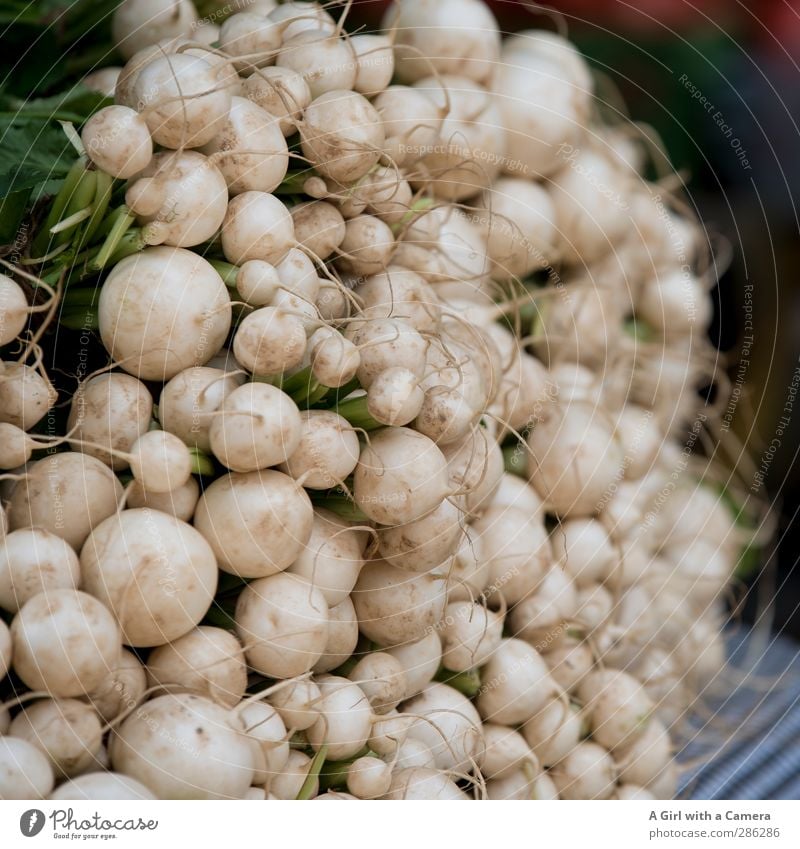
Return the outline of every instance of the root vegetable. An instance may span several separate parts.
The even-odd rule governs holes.
[[[302,751],[291,750],[287,763],[282,772],[271,776],[265,786],[275,798],[286,800],[296,800],[309,774],[312,759]],[[317,795],[319,787],[319,781],[315,778],[312,782],[312,795]]]
[[[197,366],[180,371],[165,386],[159,399],[159,417],[163,428],[179,437],[189,446],[208,453],[211,449],[209,431],[213,418],[209,414],[217,411],[229,393],[244,382],[244,376],[227,372],[220,368]]]
[[[426,635],[419,640],[387,648],[386,652],[396,658],[403,666],[406,674],[407,694],[409,698],[419,693],[433,678],[441,664],[442,649],[440,637],[435,630],[431,629]]]
[[[286,67],[272,66],[256,70],[242,81],[242,94],[278,120],[280,129],[284,136],[290,136],[296,131],[297,121],[312,99],[308,85],[302,75]]]
[[[81,453],[63,452],[39,460],[30,469],[25,478],[16,485],[10,500],[8,517],[11,529],[39,527],[63,538],[76,550],[82,546],[90,531],[117,510],[117,504],[122,495],[122,487],[110,469],[97,459]]]
[[[407,697],[407,681],[404,667],[400,660],[385,652],[372,652],[361,658],[348,675],[348,678],[358,685],[367,697],[373,710],[378,714],[383,715],[395,709],[400,701]]]
[[[31,598],[39,593],[55,589],[76,589],[80,581],[80,566],[76,553],[65,540],[43,529],[31,528],[13,531],[0,540],[0,608],[14,613]]]
[[[352,655],[356,648],[359,637],[359,625],[352,602],[349,597],[334,606],[329,606],[328,623],[328,636],[323,654],[313,667],[315,673],[324,673],[335,669],[347,661]]]
[[[583,721],[580,711],[572,706],[565,698],[556,696],[552,698],[542,707],[522,726],[521,733],[541,764],[548,767],[557,764],[570,754],[581,740]]]
[[[418,519],[435,509],[448,494],[447,470],[445,458],[435,444],[425,436],[407,428],[392,428],[378,432],[362,450],[354,477],[354,492],[356,504],[372,519],[383,524],[404,524]]]
[[[132,508],[146,508],[170,514],[185,522],[190,522],[200,495],[200,487],[195,477],[191,477],[181,486],[168,492],[158,493],[144,489],[138,481],[133,482],[128,492],[127,505]]]
[[[276,387],[266,383],[245,383],[228,394],[214,418],[209,431],[211,449],[219,461],[235,472],[252,472],[285,462],[297,448],[301,438],[301,417],[297,407],[290,397]]]
[[[149,245],[166,245],[186,248],[198,245],[210,239],[217,233],[226,213],[228,194],[225,178],[213,160],[195,151],[176,151],[157,154],[129,186],[125,196],[126,202],[143,226],[142,236]]]
[[[586,741],[578,744],[550,774],[562,799],[606,799],[611,797],[616,783],[616,770],[613,761],[607,751],[595,743]]]
[[[262,702],[252,702],[242,709],[239,713],[245,732],[250,739],[256,741],[264,761],[262,774],[254,777],[254,784],[264,784],[271,775],[282,771],[288,762],[290,751],[286,728],[280,716],[273,707]]]
[[[382,646],[389,647],[421,640],[429,629],[442,618],[445,604],[445,581],[440,577],[429,574],[408,573],[381,560],[367,562],[362,570],[352,594],[361,632],[370,639]]]
[[[270,64],[280,48],[282,38],[281,29],[276,23],[266,16],[245,10],[228,17],[221,25],[219,36],[220,48],[230,57],[239,72],[245,73],[262,65]]]
[[[345,222],[340,212],[333,204],[323,201],[313,201],[296,205],[290,210],[294,224],[296,238],[300,248],[308,251],[322,260],[326,260],[341,246],[346,234]]]
[[[151,430],[139,437],[131,449],[130,460],[131,470],[135,478],[146,490],[162,494],[172,492],[184,486],[190,478],[192,469],[192,459],[188,448],[179,438],[165,431]]]
[[[432,67],[439,74],[460,74],[480,82],[490,79],[500,56],[500,37],[497,22],[488,7],[478,0],[438,0],[399,0],[387,9],[381,27],[389,30],[395,39],[396,73],[402,82],[412,82],[430,74]]]
[[[239,266],[248,260],[258,259],[276,265],[295,243],[292,218],[287,208],[275,196],[262,191],[245,191],[231,199],[222,225],[221,242],[226,259]]]
[[[359,460],[359,442],[355,431],[346,420],[334,412],[325,410],[307,410],[300,413],[299,432],[299,441],[295,449],[280,466],[281,470],[296,480],[303,479],[303,486],[310,489],[330,489],[342,482],[353,472]]]
[[[218,71],[201,57],[179,53],[155,58],[140,70],[133,85],[132,93],[138,110],[144,118],[156,143],[173,150],[203,146],[221,130],[231,105],[231,90],[218,84]]]
[[[368,96],[373,96],[384,90],[390,84],[394,71],[394,58],[391,39],[387,36],[382,34],[360,33],[349,38],[350,49],[355,53],[356,69],[356,77],[352,87],[355,91]]]
[[[483,666],[495,652],[502,639],[503,616],[480,605],[465,601],[457,601],[447,605],[441,630],[442,648],[442,666],[457,673]]]
[[[585,705],[590,721],[593,739],[610,750],[629,745],[643,733],[648,724],[653,705],[639,682],[625,672],[609,668],[594,671],[585,677],[579,688],[578,692]]]
[[[72,447],[100,460],[116,470],[125,469],[129,462],[124,455],[129,452],[134,444],[149,429],[153,410],[153,399],[146,386],[134,377],[118,372],[113,372],[94,377],[81,384],[73,396],[67,426],[74,435]],[[98,446],[107,446],[107,450]]]
[[[84,587],[107,605],[117,617],[127,645],[140,647],[164,645],[189,632],[203,617],[210,607],[217,584],[217,567],[212,549],[199,532],[173,516],[144,508],[126,510],[107,519],[95,527],[81,550],[81,568]]]
[[[486,752],[481,768],[483,775],[488,779],[506,778],[526,763],[536,770],[538,765],[536,758],[530,747],[522,735],[512,728],[492,723],[484,723],[483,730]]]
[[[250,100],[242,97],[233,97],[227,118],[218,134],[203,147],[203,152],[210,156],[216,154],[215,159],[232,196],[247,191],[272,192],[278,187],[286,174],[289,161],[286,143],[276,118]]]
[[[516,725],[529,721],[545,704],[555,688],[546,665],[537,651],[531,646],[519,639],[507,638],[501,641],[500,645],[483,669],[482,674],[482,684],[475,702],[483,720],[506,725]]]
[[[118,49],[127,60],[137,51],[162,39],[178,36],[188,36],[199,20],[194,5],[188,0],[125,0],[116,7],[111,21],[112,37]]]
[[[586,517],[599,511],[612,494],[614,483],[619,479],[622,465],[622,449],[615,440],[611,429],[597,411],[587,406],[570,405],[568,412],[563,406],[549,408],[547,416],[537,423],[527,440],[530,448],[529,471],[532,484],[549,508],[562,517]]]
[[[116,178],[128,179],[147,167],[153,155],[153,143],[147,124],[140,114],[124,105],[113,105],[101,109],[89,118],[81,133],[81,139],[88,156],[97,167]]]
[[[45,799],[54,787],[54,775],[47,757],[37,748],[29,742],[14,737],[2,736],[0,740],[0,800],[23,799]]]
[[[445,562],[455,549],[459,539],[464,533],[461,511],[448,500],[444,500],[430,513],[412,522],[391,527],[381,528],[378,533],[378,548],[381,555],[387,562],[400,568],[417,572],[426,572]]]
[[[277,67],[286,67],[302,75],[308,85],[312,98],[317,98],[329,92],[340,92],[351,90],[354,86],[358,65],[353,49],[347,42],[324,30],[307,29],[284,40],[276,62]]]
[[[337,266],[343,270],[360,277],[377,274],[389,264],[395,243],[394,235],[387,223],[375,216],[364,214],[350,218],[345,225],[345,235],[338,248],[339,254]]]
[[[95,711],[107,722],[114,720],[123,712],[135,707],[143,698],[147,685],[147,679],[144,667],[135,655],[126,648],[122,648],[118,658],[101,686],[88,694],[87,698]]]
[[[287,728],[293,728],[299,731],[303,731],[312,725],[316,720],[318,715],[315,706],[321,694],[315,682],[310,679],[301,679],[274,692],[268,697],[268,701],[277,711]]]
[[[308,541],[313,523],[313,509],[307,494],[292,478],[279,472],[269,470],[244,474],[233,473],[219,478],[206,488],[198,503],[193,524],[211,545],[221,569],[245,577],[267,577],[283,570],[295,561]]]
[[[45,690],[57,698],[83,695],[96,689],[116,665],[121,648],[121,638],[119,628],[111,613],[100,601],[84,592],[68,589],[56,589],[34,596],[17,613],[11,625],[14,670],[26,685],[34,690]]]
[[[7,422],[27,431],[31,430],[53,406],[57,399],[57,394],[50,381],[31,366],[15,362],[5,362],[0,377],[0,421]]]
[[[70,777],[78,774],[94,763],[96,755],[102,747],[102,731],[100,721],[92,707],[83,702],[72,699],[47,699],[38,701],[28,706],[13,719],[9,730],[10,736],[28,741],[42,751],[47,756],[56,775]]]
[[[454,770],[464,773],[480,766],[485,752],[480,716],[471,702],[456,690],[442,683],[430,683],[419,694],[401,705],[400,712],[415,716],[415,721],[409,729],[409,736],[419,739],[429,747],[434,757],[437,768],[445,770]]]
[[[135,779],[125,775],[111,772],[92,772],[80,776],[63,783],[52,793],[47,798],[52,801],[81,800],[95,800],[99,801],[112,800],[155,800],[156,796],[143,784]]]
[[[385,795],[390,789],[392,777],[392,767],[377,758],[369,757],[362,757],[353,762],[348,768],[346,781],[348,790],[359,799],[376,799]]]
[[[321,175],[343,184],[350,183],[364,176],[378,161],[384,141],[384,133],[379,114],[370,102],[360,94],[352,91],[333,90],[316,97],[305,109],[300,131],[302,152]]]
[[[394,772],[389,790],[383,798],[391,800],[424,800],[428,801],[437,800],[468,800],[466,794],[444,773],[436,769],[416,768],[407,768]]]
[[[242,647],[233,635],[219,628],[200,626],[166,645],[155,648],[149,655],[146,668],[149,686],[162,685],[168,692],[188,691],[200,694],[223,706],[234,707],[243,697],[247,684],[247,672]]]
[[[204,364],[220,351],[230,327],[231,311],[228,293],[221,278],[208,262],[198,255],[180,248],[152,247],[124,259],[114,267],[103,285],[99,300],[99,326],[104,345],[129,373],[147,380],[167,380],[190,366]],[[136,310],[127,308],[130,303],[136,303]]]
[[[327,754],[331,760],[343,760],[351,757],[361,750],[366,743],[370,733],[372,722],[372,712],[367,698],[357,685],[346,679],[335,676],[327,675],[319,677],[318,684],[322,696],[316,707],[320,717],[306,732],[310,743],[316,752],[324,745],[328,745]]]
[[[248,663],[255,670],[269,677],[287,679],[307,672],[319,661],[326,649],[329,629],[329,608],[322,593],[297,575],[276,574],[252,582],[242,591],[237,602],[235,616],[237,633],[244,647]]]
[[[161,799],[242,799],[251,785],[254,769],[254,754],[251,742],[242,732],[241,724],[233,720],[228,710],[203,697],[189,694],[157,696],[140,707],[120,725],[112,739],[110,754],[113,769],[131,777],[148,787]]]
[[[354,587],[364,562],[362,541],[358,532],[332,512],[319,508],[314,511],[313,525],[308,541],[297,558],[285,571],[303,577],[313,586],[321,591],[330,607],[337,606],[347,599]]]

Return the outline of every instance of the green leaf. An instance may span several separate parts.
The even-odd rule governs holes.
[[[4,127],[0,118],[0,188],[0,199],[16,192],[40,186],[46,181],[63,178],[77,155],[61,129],[40,121],[20,121]]]

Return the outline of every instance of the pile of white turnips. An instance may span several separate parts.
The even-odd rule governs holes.
[[[672,797],[679,773],[673,758],[681,722],[724,665],[721,598],[739,558],[740,534],[696,454],[715,353],[706,336],[712,308],[703,230],[665,186],[646,180],[647,148],[595,98],[592,72],[571,43],[547,30],[529,30],[504,39],[481,0],[398,0],[386,13],[383,33],[351,35],[318,3],[257,0],[221,23],[200,20],[188,0],[124,0],[113,21],[125,67],[97,70],[86,83],[115,97],[80,130],[87,157],[120,181],[143,248],[110,268],[99,296],[99,333],[113,367],[80,383],[62,441],[31,432],[58,400],[43,367],[6,360],[0,379],[0,466],[7,470],[0,555],[0,798],[644,799]],[[17,281],[2,278],[2,344],[14,342],[31,313]]]

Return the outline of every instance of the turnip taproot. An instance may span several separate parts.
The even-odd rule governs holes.
[[[144,508],[128,509],[110,517],[95,527],[81,550],[81,569],[84,587],[108,606],[118,619],[126,645],[139,647],[163,645],[189,632],[203,617],[211,605],[217,582],[217,566],[213,551],[201,534],[191,526],[168,514]]]

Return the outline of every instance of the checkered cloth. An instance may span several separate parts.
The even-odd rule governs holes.
[[[677,756],[684,764],[680,798],[740,800],[800,799],[800,644],[788,638],[748,633],[742,630],[730,634],[729,647],[732,668],[721,677],[718,689],[728,693],[708,700],[702,719],[696,719]]]

